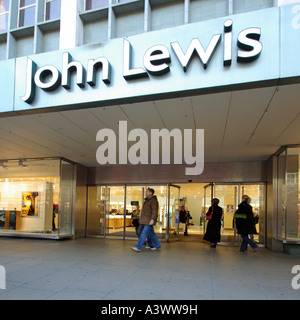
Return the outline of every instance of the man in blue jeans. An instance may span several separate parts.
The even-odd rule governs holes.
[[[142,228],[142,231],[140,235],[139,240],[136,246],[131,248],[133,251],[140,252],[144,243],[147,237],[152,245],[151,250],[156,250],[161,248],[160,243],[154,231],[153,227],[156,223],[158,214],[158,203],[157,198],[154,194],[154,190],[149,187],[146,191],[146,196],[140,216],[139,222]]]

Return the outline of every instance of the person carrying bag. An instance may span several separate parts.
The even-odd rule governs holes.
[[[206,214],[206,218],[208,221],[206,232],[204,236],[203,240],[208,241],[211,243],[211,248],[216,248],[217,243],[220,242],[221,236],[220,229],[221,231],[221,221],[223,214],[223,210],[222,208],[218,206],[219,202],[219,199],[215,198],[211,200],[211,206]]]
[[[250,197],[246,195],[245,194],[242,198],[242,202],[239,204],[237,212],[235,214],[236,221],[236,225],[238,232],[241,236],[243,240],[241,244],[240,251],[243,252],[247,251],[248,243],[255,252],[257,247],[257,245],[253,240],[249,239],[249,234],[257,234],[254,217],[252,209],[252,207],[250,204]]]

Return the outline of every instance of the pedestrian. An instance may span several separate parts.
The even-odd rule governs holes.
[[[238,232],[241,236],[242,240],[240,251],[243,252],[247,251],[247,248],[249,244],[253,250],[256,251],[257,245],[253,240],[249,239],[249,235],[252,234],[257,234],[253,212],[252,207],[249,202],[250,197],[248,195],[244,195],[242,198],[242,202],[239,204],[238,209],[236,213],[238,214],[238,218],[236,218],[236,225]]]
[[[220,242],[221,236],[221,221],[223,214],[223,209],[218,205],[219,203],[219,199],[215,198],[214,197],[211,201],[211,206],[210,206],[208,211],[206,214],[206,218],[208,221],[206,232],[203,239],[210,242],[212,248],[216,248],[217,243]]]
[[[140,252],[144,243],[148,237],[152,246],[150,250],[156,250],[161,248],[160,243],[154,231],[153,227],[156,223],[158,215],[158,203],[157,198],[154,194],[155,191],[151,188],[146,189],[146,197],[140,214],[139,223],[142,229],[138,242],[135,247],[131,247],[132,251]]]
[[[139,235],[138,230],[139,226],[139,222],[140,208],[138,205],[135,209],[134,211],[133,209],[132,216],[132,224],[135,228],[136,232],[136,235],[140,236]]]
[[[187,226],[187,212],[184,205],[182,205],[180,209],[179,216],[179,222],[185,224],[185,227],[184,236],[187,236],[188,235]]]

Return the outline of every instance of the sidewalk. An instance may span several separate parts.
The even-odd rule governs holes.
[[[293,276],[291,270],[294,265],[300,265],[300,257],[293,257],[283,253],[275,253],[261,247],[255,254],[250,248],[247,253],[239,253],[239,248],[220,246],[214,249],[203,243],[185,242],[162,242],[162,249],[158,251],[151,251],[146,249],[139,253],[129,250],[136,242],[129,241],[87,238],[83,239],[59,241],[26,239],[2,238],[0,242],[0,265],[4,265],[6,272],[6,290],[0,290],[0,300],[10,299],[17,300],[77,299],[130,300],[144,299],[149,300],[175,300],[182,299],[186,300],[243,299],[257,299],[261,300],[276,299],[293,299],[300,300],[300,291],[292,288],[291,283]]]

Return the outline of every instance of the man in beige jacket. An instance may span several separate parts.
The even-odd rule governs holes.
[[[142,227],[143,228],[138,242],[136,246],[131,248],[133,251],[140,252],[144,243],[147,238],[149,238],[152,244],[151,250],[156,250],[162,247],[154,231],[153,227],[156,223],[158,215],[158,203],[157,198],[154,194],[154,190],[149,187],[146,191],[146,196],[140,216],[139,222]]]

